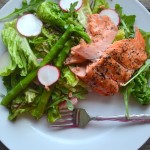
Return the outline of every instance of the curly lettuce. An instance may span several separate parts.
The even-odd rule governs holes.
[[[77,20],[77,16],[76,12],[72,12],[72,11],[68,13],[63,11],[58,5],[59,4],[52,2],[48,2],[46,1],[42,3],[38,8],[36,12],[37,16],[44,22],[47,23],[58,30],[62,32],[66,30],[67,27],[71,24],[80,28],[83,28],[79,22]]]

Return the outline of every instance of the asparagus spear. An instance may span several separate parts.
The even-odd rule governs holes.
[[[38,72],[39,67],[37,68],[30,73],[22,80],[9,92],[8,93],[2,100],[1,104],[5,106],[8,106],[11,101],[22,91],[31,83],[36,76],[37,74],[37,70]],[[63,47],[64,44],[68,39],[70,35],[70,31],[69,27],[67,31],[66,29],[66,31],[62,36],[52,48],[50,51],[45,57],[41,63],[40,66],[41,67],[52,61],[52,60]]]
[[[38,119],[41,118],[45,111],[46,107],[47,104],[53,90],[55,86],[56,85],[52,85],[49,91],[48,92],[45,88],[43,91],[38,103],[37,107],[32,111],[32,115]],[[63,64],[64,61],[69,53],[70,50],[72,46],[72,42],[73,41],[69,40],[65,43],[63,50],[59,53],[58,58],[55,64],[56,67],[61,68]]]
[[[5,106],[8,106],[13,99],[29,85],[33,80],[36,77],[38,69],[43,66],[47,64],[48,63],[50,63],[53,59],[63,47],[66,42],[69,38],[71,34],[72,33],[76,33],[82,37],[85,41],[90,42],[90,38],[89,37],[85,32],[81,32],[81,30],[79,30],[75,27],[71,26],[70,28],[69,26],[62,36],[56,43],[52,48],[50,51],[45,57],[38,68],[37,68],[30,73],[22,80],[9,92],[8,93],[3,99],[2,98],[1,104]]]
[[[87,42],[89,43],[91,41],[89,37],[86,32],[82,31],[80,28],[72,26],[71,26],[67,28],[66,32],[62,35],[61,39],[57,41],[57,42],[47,55],[45,57],[43,61],[41,62],[40,67],[44,66],[45,65],[51,61],[52,61],[52,59],[56,56],[60,49],[61,50],[64,46],[64,45],[71,35],[71,34],[75,34],[82,38]]]
[[[48,92],[45,88],[43,91],[41,96],[39,100],[39,102],[36,108],[32,111],[32,115],[37,119],[41,118],[45,111],[46,106],[50,97],[53,90],[54,85],[53,84],[49,90]]]
[[[32,80],[36,77],[37,71],[37,69],[34,70],[30,73],[22,80],[11,90],[10,90],[6,96],[2,99],[1,104],[5,106],[8,106],[11,101],[22,91],[32,82],[30,81],[34,81]]]
[[[73,41],[69,40],[65,43],[63,50],[59,53],[57,60],[55,64],[56,67],[61,68],[65,60],[69,53],[72,46],[72,42]]]

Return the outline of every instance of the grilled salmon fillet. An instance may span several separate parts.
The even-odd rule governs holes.
[[[92,14],[88,16],[88,21],[86,29],[87,32],[91,38],[93,42],[97,42],[102,40],[106,42],[112,43],[112,42],[114,39],[118,31],[118,27],[114,24],[108,16],[101,16],[98,14]]]
[[[93,67],[95,66],[82,66],[70,67],[71,71],[74,73],[83,81],[94,91],[102,95],[108,96],[118,92],[119,88],[119,87],[118,83],[107,76],[106,77],[103,73],[97,72],[97,70]]]
[[[117,62],[109,55],[104,53],[101,57],[94,62],[89,65],[88,68],[91,67],[91,69],[96,71],[99,74],[103,74],[103,76],[108,77],[112,79],[118,83],[120,85],[121,85],[127,82],[131,77],[133,73],[133,71],[131,70],[129,70],[125,68]]]
[[[118,93],[120,86],[128,81],[131,77],[133,73],[143,65],[147,58],[147,55],[145,49],[146,45],[143,37],[138,28],[135,29],[135,38],[125,39],[112,43],[118,30],[108,17],[105,16],[101,18],[96,14],[90,15],[88,20],[87,31],[90,36],[92,40],[92,44],[88,44],[83,41],[78,45],[71,49],[71,56],[82,60],[73,61],[76,59],[70,61],[74,62],[75,66],[69,68],[78,76],[78,77],[90,86],[93,91],[97,92],[102,95],[108,96],[113,94]],[[86,61],[87,60],[91,60],[87,63],[82,63]],[[67,64],[72,64],[71,62]]]
[[[140,32],[138,28],[136,28],[135,37],[136,38],[130,39],[126,39],[118,41],[117,41],[110,46],[105,52],[109,55],[115,60],[123,66],[128,69],[135,70],[139,69],[143,64],[147,58],[147,55],[145,49],[145,45],[146,47],[145,41]]]
[[[100,94],[105,95],[107,96],[112,95],[115,93],[118,93],[119,89],[119,86],[116,81],[115,81],[107,76],[106,76],[102,73],[96,72],[98,71],[94,68],[90,66],[86,68],[86,75],[83,77],[81,77],[82,80],[90,86],[92,90]]]
[[[86,30],[90,37],[92,41],[92,43],[88,44],[82,40],[81,41],[79,45],[75,46],[71,49],[71,53],[70,57],[74,57],[74,61],[72,61],[72,59],[68,57],[68,58],[65,63],[66,64],[74,64],[83,62],[86,60],[93,60],[100,57],[101,56],[103,51],[105,51],[108,47],[113,41],[118,31],[118,29],[110,19],[109,17],[105,16],[101,16],[98,14],[93,14],[88,16],[88,22]],[[80,60],[77,58],[80,57]]]
[[[86,58],[85,60],[82,56],[78,55],[74,55],[70,54],[69,56],[65,61],[65,65],[76,64],[86,62]]]

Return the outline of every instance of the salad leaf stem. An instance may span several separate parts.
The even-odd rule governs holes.
[[[23,13],[33,11],[31,10],[36,10],[36,8],[45,0],[30,0],[32,1],[28,4],[26,0],[24,0],[22,3],[22,7],[21,8],[17,8],[10,14],[2,18],[0,18],[0,22],[1,21],[11,18],[16,17],[23,14]]]
[[[71,49],[72,45],[72,40],[68,40],[65,44],[63,50],[59,53],[55,66],[59,68],[61,68],[63,64]]]
[[[129,81],[122,85],[125,86],[126,86],[132,81],[140,74],[148,67],[150,66],[150,59],[147,59],[145,63],[139,70]]]
[[[133,90],[134,83],[131,83],[127,86],[122,88],[122,91],[124,98],[125,107],[126,117],[129,118],[129,98]]]

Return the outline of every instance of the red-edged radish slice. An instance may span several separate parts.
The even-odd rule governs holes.
[[[17,29],[20,34],[27,37],[36,36],[40,34],[41,32],[42,27],[43,25],[42,21],[38,19],[35,15],[31,14],[26,14],[24,15],[19,18],[18,18],[16,26]]]
[[[118,13],[113,9],[105,9],[103,10],[99,13],[101,17],[102,16],[106,16],[110,17],[110,18],[115,25],[118,26],[120,22],[120,18]]]
[[[80,9],[82,5],[82,0],[60,0],[59,5],[61,9],[65,11],[69,11],[71,4],[76,3],[74,2],[78,2],[76,6],[75,5],[75,9],[76,11]]]
[[[54,66],[48,65],[41,67],[38,71],[38,79],[41,84],[44,85],[47,90],[50,88],[47,88],[58,80],[60,76],[60,72],[59,69]]]
[[[59,105],[59,109],[62,109],[67,108],[67,102],[65,101],[61,102]],[[77,105],[78,101],[79,100],[75,97],[74,97],[70,99],[70,103],[71,102],[73,106]]]

